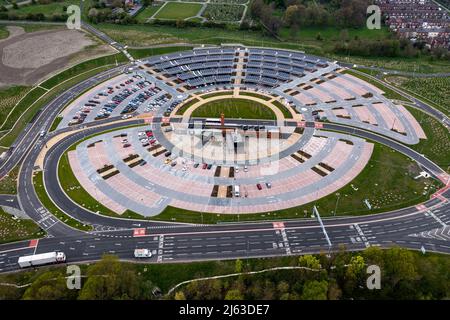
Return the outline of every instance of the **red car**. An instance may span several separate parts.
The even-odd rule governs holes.
[[[206,169],[208,165],[205,163],[203,163],[202,168],[202,169]]]
[[[261,184],[258,183],[256,186],[257,186],[258,190],[262,190],[262,188]]]

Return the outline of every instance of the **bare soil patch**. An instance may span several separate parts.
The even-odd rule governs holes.
[[[0,87],[14,85],[33,85],[46,76],[73,63],[72,58],[77,57],[87,48],[91,50],[94,45],[98,45],[97,41],[92,40],[90,36],[83,32],[75,30],[58,29],[56,30],[47,30],[30,33],[23,33],[23,29],[19,27],[7,27],[11,34],[10,37],[0,42],[0,52],[1,56],[0,67]]]

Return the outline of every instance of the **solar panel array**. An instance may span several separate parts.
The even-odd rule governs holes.
[[[179,80],[186,83],[190,87],[219,84],[231,84],[233,80],[235,70],[236,48],[219,48],[197,49],[148,58],[146,65],[163,74],[169,77],[175,77]],[[302,77],[308,72],[313,72],[328,65],[326,60],[296,52],[282,50],[249,48],[246,60],[243,70],[245,74],[243,81],[245,83],[274,87],[295,77]]]

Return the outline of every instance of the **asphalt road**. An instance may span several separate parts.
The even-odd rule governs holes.
[[[450,222],[450,190],[443,191],[440,195],[421,205],[378,215],[332,218],[324,219],[325,228],[333,245],[329,247],[317,219],[304,219],[285,221],[280,225],[269,222],[208,225],[195,225],[116,219],[95,214],[76,205],[65,196],[57,181],[57,161],[66,148],[86,135],[118,127],[115,123],[100,127],[91,127],[62,139],[48,151],[44,164],[44,179],[49,195],[60,208],[75,218],[95,226],[94,231],[88,233],[75,230],[60,222],[43,207],[36,196],[31,179],[35,161],[41,149],[46,147],[44,140],[38,138],[40,130],[47,130],[62,107],[77,94],[120,71],[116,68],[77,85],[54,100],[42,110],[31,126],[20,136],[7,160],[0,169],[0,177],[23,160],[19,181],[19,195],[16,200],[25,212],[47,232],[48,236],[36,242],[23,241],[0,246],[0,273],[19,269],[17,262],[18,256],[57,250],[65,251],[69,263],[74,263],[98,260],[105,253],[114,254],[125,260],[133,260],[133,248],[149,248],[155,255],[148,262],[173,262],[278,256],[338,250],[343,245],[349,250],[362,250],[369,246],[387,247],[396,245],[417,250],[423,248],[429,251],[450,253],[448,226]],[[363,130],[332,124],[324,124],[324,128],[354,134],[383,143],[413,158],[424,168],[436,175],[443,172],[434,163],[412,150],[392,140]],[[135,237],[133,233],[135,228],[145,228],[145,236]],[[6,197],[0,197],[0,203],[7,201]],[[127,124],[134,124],[137,120],[130,120]]]
[[[132,260],[134,248],[148,248],[154,252],[154,257],[146,261],[153,262],[172,262],[259,257],[299,254],[338,250],[343,245],[349,250],[362,250],[369,246],[387,247],[397,245],[418,250],[423,246],[427,251],[450,253],[448,229],[447,225],[450,221],[450,205],[436,198],[425,203],[423,208],[411,207],[388,213],[366,216],[331,218],[324,219],[324,223],[333,247],[329,247],[318,222],[314,219],[306,219],[285,221],[283,226],[275,226],[272,222],[205,225],[174,224],[115,219],[94,214],[74,204],[62,191],[57,181],[57,163],[59,158],[70,145],[88,135],[123,126],[123,122],[100,127],[93,127],[64,138],[49,150],[45,162],[45,182],[49,195],[59,207],[81,221],[95,225],[95,232],[83,233],[72,229],[55,220],[52,216],[42,212],[30,180],[19,184],[19,194],[27,196],[26,213],[35,212],[32,216],[50,234],[50,238],[40,240],[37,247],[29,247],[29,242],[22,242],[14,245],[0,246],[0,271],[10,271],[18,269],[17,258],[21,255],[57,250],[66,252],[69,263],[97,260],[105,253],[118,255],[121,259]],[[439,170],[435,165],[408,148],[404,151],[401,144],[386,138],[357,129],[333,125],[327,129],[338,130],[363,136],[379,142],[387,144],[401,152],[410,152],[412,157],[431,172]],[[37,144],[23,164],[23,177],[28,179],[39,148]],[[133,237],[134,228],[145,228],[147,234],[142,237]],[[436,232],[436,237],[411,236],[421,232]],[[126,124],[135,124],[143,120],[129,120]],[[446,191],[442,197],[450,198],[450,191]],[[347,130],[359,130],[355,132]]]
[[[124,68],[123,66],[108,70],[99,74],[76,85],[63,93],[43,107],[32,123],[27,125],[8,151],[6,158],[0,164],[0,179],[21,162],[23,158],[33,145],[35,145],[41,131],[47,132],[52,125],[53,121],[65,105],[87,89],[112,77],[118,75]]]

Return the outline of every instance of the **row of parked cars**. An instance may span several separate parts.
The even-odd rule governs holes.
[[[146,130],[138,133],[138,137],[143,147],[145,147],[156,144],[157,142],[156,138],[155,138],[152,130]]]
[[[95,120],[103,119],[108,118],[115,109],[118,106],[125,100],[133,94],[140,90],[141,90],[151,84],[147,81],[139,81],[131,88],[124,89],[119,93],[112,97],[112,99],[106,104],[103,107],[96,115]],[[144,93],[140,93],[139,96],[130,101],[127,105],[121,112],[121,114],[125,114],[133,112],[137,109],[141,102],[139,101],[143,100],[144,101],[150,97],[150,96]],[[125,85],[130,84],[136,81],[132,79],[128,79],[130,80],[125,81]],[[136,75],[134,77],[140,77],[142,76]]]
[[[166,109],[165,114],[164,112],[164,116],[170,116],[170,114],[176,107],[181,101],[177,101],[179,100],[172,102]]]

